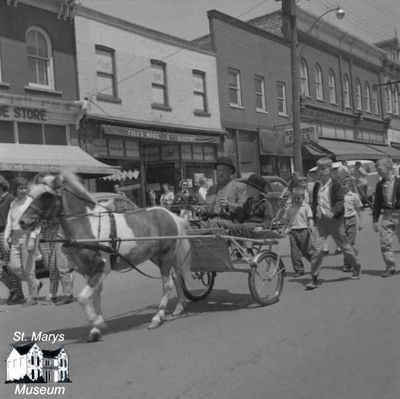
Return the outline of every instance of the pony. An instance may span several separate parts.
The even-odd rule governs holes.
[[[33,200],[20,219],[20,224],[23,229],[31,230],[37,227],[43,219],[56,219],[66,239],[64,246],[73,268],[86,278],[86,284],[78,296],[78,300],[91,326],[87,342],[99,341],[106,326],[101,309],[101,294],[103,282],[111,270],[124,270],[138,266],[148,259],[160,268],[163,294],[158,310],[147,327],[150,329],[158,327],[165,319],[165,312],[170,294],[175,286],[178,298],[178,302],[173,313],[174,317],[181,314],[186,306],[182,283],[191,279],[190,260],[190,242],[187,238],[173,239],[177,236],[184,237],[187,222],[165,208],[159,207],[147,208],[120,213],[116,213],[96,203],[75,174],[67,171],[56,176],[48,175],[29,189]]]

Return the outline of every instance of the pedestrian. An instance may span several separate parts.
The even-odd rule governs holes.
[[[174,193],[172,192],[168,183],[164,183],[162,186],[163,193],[162,194],[160,198],[160,204],[161,206],[166,208],[170,208],[173,202],[174,198]]]
[[[355,164],[353,172],[353,176],[355,180],[355,184],[357,188],[358,192],[363,203],[364,204],[366,203],[372,209],[373,209],[373,205],[369,199],[368,198],[368,182],[366,178],[368,175],[364,168],[362,166],[361,162],[357,161]]]
[[[353,180],[350,176],[346,176],[342,181],[343,190],[344,194],[344,222],[345,234],[355,253],[358,254],[358,250],[356,246],[357,236],[357,232],[361,227],[361,215],[360,210],[362,206],[361,200],[358,194],[352,191]],[[342,270],[345,272],[351,272],[353,271],[349,261],[345,254],[344,259],[344,266]]]
[[[302,187],[297,187],[293,189],[292,196],[292,200],[283,217],[286,224],[287,222],[290,243],[291,257],[292,264],[294,271],[293,277],[299,277],[304,275],[304,265],[302,261],[302,255],[311,263],[311,257],[312,239],[311,232],[314,227],[312,210],[309,204],[305,202],[305,189]]]
[[[343,219],[344,213],[344,196],[342,186],[340,182],[332,179],[332,160],[327,157],[317,160],[317,169],[319,178],[314,186],[312,196],[312,208],[315,226],[313,237],[313,248],[311,260],[311,274],[312,280],[305,288],[310,290],[318,287],[320,283],[319,279],[319,275],[323,260],[324,255],[323,250],[326,239],[331,235],[341,249],[353,271],[352,279],[359,279],[361,267],[356,254],[346,237]]]
[[[0,174],[0,264],[0,281],[9,289],[9,296],[6,303],[10,305],[23,303],[25,301],[21,281],[18,276],[11,271],[9,267],[9,254],[8,249],[4,245],[4,233],[7,221],[8,212],[9,212],[10,205],[14,198],[9,192],[9,182]]]
[[[180,184],[181,189],[175,196],[171,206],[171,210],[175,212],[181,217],[190,220],[194,218],[194,214],[193,207],[198,204],[198,199],[196,194],[189,188],[189,184],[187,180],[182,180]]]
[[[380,247],[386,269],[381,275],[381,277],[388,277],[395,274],[396,270],[396,264],[392,248],[393,240],[394,233],[400,241],[400,179],[395,176],[393,172],[393,163],[389,157],[376,161],[376,170],[381,179],[376,186],[374,203],[372,217],[373,215],[373,229],[380,234]],[[379,219],[382,214],[382,217],[379,224]]]
[[[28,286],[29,298],[24,304],[28,306],[37,304],[38,294],[44,284],[36,279],[35,270],[35,250],[37,246],[37,239],[40,232],[40,227],[30,232],[21,229],[19,222],[20,217],[32,202],[32,198],[27,195],[28,183],[26,179],[18,176],[13,182],[13,194],[15,198],[11,203],[7,219],[7,223],[4,233],[4,246],[10,249],[10,258],[9,267],[20,279],[26,281]]]
[[[200,177],[198,182],[199,184],[198,194],[199,202],[200,204],[204,204],[206,203],[206,199],[208,188],[208,182],[206,177],[202,176],[203,177]]]
[[[122,190],[119,184],[115,184],[114,187],[114,192],[119,195],[126,197],[126,193]]]
[[[349,166],[348,168],[347,161],[342,159],[341,164],[338,168],[336,173],[339,180],[343,180],[345,178],[349,176],[351,176],[351,172]]]

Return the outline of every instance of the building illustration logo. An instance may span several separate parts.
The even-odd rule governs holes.
[[[6,362],[6,379],[5,383],[21,383],[25,384],[30,383],[62,383],[71,382],[69,375],[69,357],[63,346],[55,350],[42,350],[35,341],[24,345],[12,345],[9,353],[5,360]]]

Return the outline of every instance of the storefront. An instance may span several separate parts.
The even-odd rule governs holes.
[[[153,188],[158,198],[161,193],[161,184],[168,183],[177,191],[182,178],[188,180],[190,185],[197,186],[199,177],[204,176],[210,179],[214,178],[214,164],[216,160],[218,147],[222,136],[222,131],[192,131],[181,129],[168,130],[160,128],[154,129],[132,126],[119,126],[89,120],[85,124],[85,131],[83,143],[87,152],[102,162],[121,167],[121,180],[116,177],[110,177],[110,179],[101,179],[97,181],[98,191],[109,190],[110,186],[119,180],[121,189],[138,204],[145,205],[148,190]]]

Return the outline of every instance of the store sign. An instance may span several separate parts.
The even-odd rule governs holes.
[[[318,142],[318,136],[317,127],[315,126],[304,126],[302,123],[300,130],[300,131],[302,135],[302,141],[304,142],[308,142],[312,141],[314,142]],[[293,133],[293,129],[289,129],[284,131],[284,145],[287,147],[293,146],[294,142]]]
[[[104,133],[110,135],[128,137],[132,138],[166,142],[187,143],[212,143],[219,144],[219,136],[217,136],[198,134],[175,133],[152,130],[114,126],[106,125],[102,126]]]
[[[46,109],[41,109],[24,107],[5,105],[0,105],[0,119],[5,120],[10,120],[31,121],[43,122],[47,121],[47,113]]]

